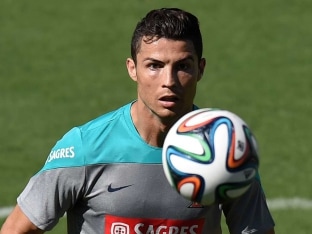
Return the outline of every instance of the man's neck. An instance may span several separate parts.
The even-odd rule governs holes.
[[[142,138],[142,139],[150,145],[157,147],[162,147],[166,136],[172,124],[162,122],[159,118],[148,110],[143,108],[139,108],[139,106],[138,102],[134,102],[132,105],[131,110],[131,116],[135,127]]]

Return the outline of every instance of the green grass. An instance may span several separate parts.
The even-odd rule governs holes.
[[[191,11],[199,17],[205,43],[204,54],[207,60],[207,66],[204,77],[200,82],[196,103],[203,107],[218,107],[231,110],[239,114],[249,123],[259,142],[261,155],[260,169],[262,181],[268,198],[297,196],[311,199],[311,191],[312,175],[309,167],[312,163],[311,153],[312,125],[311,111],[312,105],[312,78],[312,46],[311,13],[312,3],[307,0],[249,1],[251,0],[213,2],[209,1],[164,1],[138,0],[121,2],[111,1],[61,1],[45,2],[36,0],[31,2],[2,0],[0,4],[0,120],[1,127],[0,136],[0,185],[0,207],[15,205],[16,198],[32,175],[41,167],[55,141],[73,126],[77,125],[115,108],[135,98],[135,85],[128,77],[125,66],[125,59],[130,55],[129,46],[131,35],[137,21],[151,8],[167,6],[177,6]],[[309,232],[312,227],[308,219],[312,214],[312,210],[273,210],[273,214],[277,225],[276,232],[304,234]],[[65,222],[63,221],[52,233],[65,233]]]

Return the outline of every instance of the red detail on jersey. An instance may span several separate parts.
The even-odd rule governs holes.
[[[195,202],[192,202],[188,208],[204,208],[204,206],[199,203]]]
[[[202,233],[203,228],[204,224],[204,219],[181,220],[167,219],[155,219],[135,218],[131,218],[121,217],[110,215],[105,215],[105,227],[104,234],[110,233],[111,234],[197,234]]]

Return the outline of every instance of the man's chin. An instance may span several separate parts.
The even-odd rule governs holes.
[[[182,112],[180,108],[180,110],[176,110],[166,109],[166,110],[163,116],[162,115],[162,120],[164,124],[168,125],[172,125],[177,121],[188,112]]]

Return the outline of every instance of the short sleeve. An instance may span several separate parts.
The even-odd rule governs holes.
[[[76,127],[72,129],[63,136],[55,145],[50,152],[47,158],[46,162],[44,166],[40,172],[56,168],[75,167],[84,165],[85,161],[85,149],[82,142],[82,137],[80,129]]]
[[[64,215],[66,211],[72,207],[81,196],[83,196],[85,180],[84,154],[82,144],[80,132],[77,127],[66,133],[62,139],[58,141],[49,154],[45,164],[41,170],[31,178],[23,191],[17,199],[18,204],[27,217],[39,228],[46,231],[51,230],[57,223],[59,219]]]
[[[231,233],[240,234],[249,231],[253,233],[263,233],[268,230],[274,227],[274,222],[267,205],[265,196],[261,186],[260,179],[255,179],[248,191],[243,195],[237,199],[227,204],[223,204],[222,208],[224,213],[226,217],[226,222]]]

